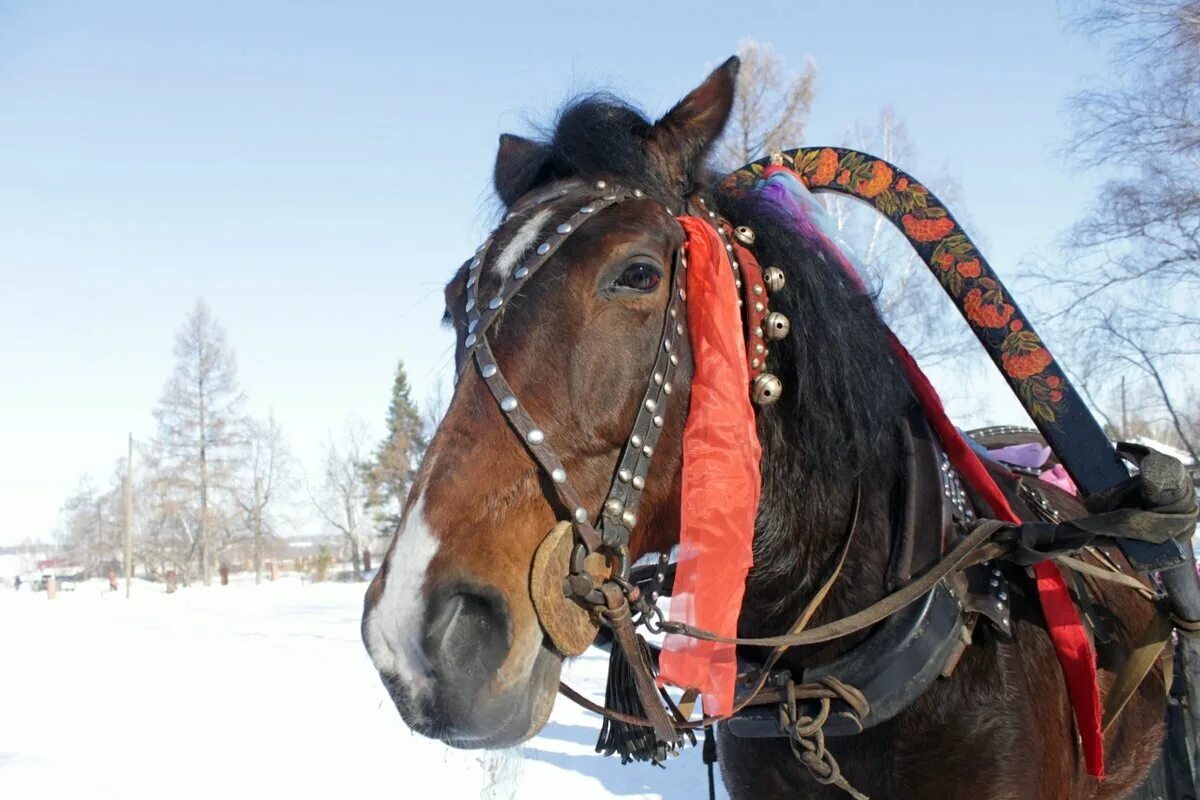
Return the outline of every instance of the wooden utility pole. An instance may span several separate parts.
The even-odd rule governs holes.
[[[132,481],[133,477],[132,468],[133,444],[132,432],[128,437],[127,467],[124,485],[124,503],[123,526],[125,566],[125,580],[126,598],[130,599],[133,568],[132,563],[132,526],[133,502]]]
[[[254,529],[254,549],[255,579],[256,585],[261,584],[262,576],[262,553],[261,506],[260,502],[261,492],[261,478],[256,474],[254,484],[254,515],[253,519]]]

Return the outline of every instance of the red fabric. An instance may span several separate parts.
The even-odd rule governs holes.
[[[1089,774],[1102,779],[1105,773],[1101,712],[1095,654],[1060,570],[1053,562],[1045,561],[1033,567],[1040,603],[1064,675]],[[892,348],[929,420],[953,465],[991,508],[997,519],[1017,523],[1021,522],[981,461],[947,417],[938,395],[913,358],[895,336],[890,335]]]
[[[742,321],[732,270],[724,246],[711,226],[696,217],[683,217],[679,219],[687,235],[686,302],[688,326],[694,365],[689,412],[683,436],[680,550],[669,616],[726,636],[735,636],[747,573],[751,565],[755,517],[759,503],[761,450],[757,437],[755,417],[749,397],[749,378]],[[703,694],[705,714],[729,715],[732,711],[737,666],[734,647],[669,634],[660,659],[660,682],[698,690]]]

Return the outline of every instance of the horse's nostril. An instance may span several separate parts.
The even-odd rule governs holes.
[[[433,667],[441,679],[453,682],[463,681],[477,688],[502,664],[511,646],[510,618],[502,598],[466,588],[460,588],[434,597],[428,608],[423,645]]]

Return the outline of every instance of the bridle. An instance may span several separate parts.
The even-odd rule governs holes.
[[[603,551],[616,558],[618,576],[627,576],[630,532],[637,525],[637,514],[654,452],[664,424],[666,406],[673,389],[672,378],[679,363],[678,346],[686,331],[682,309],[687,297],[680,277],[687,260],[681,247],[672,258],[669,301],[653,367],[635,420],[627,438],[597,523],[576,489],[562,461],[544,433],[522,405],[496,362],[488,336],[510,300],[556,253],[570,235],[610,206],[634,200],[652,202],[641,190],[616,187],[602,180],[595,182],[596,195],[584,201],[573,213],[556,223],[552,233],[536,246],[533,256],[506,275],[494,295],[486,300],[479,298],[481,271],[496,234],[483,244],[468,265],[465,296],[466,334],[460,345],[460,370],[465,371],[472,361],[510,425],[548,479],[559,505],[569,516],[577,544],[568,583],[570,594],[582,604],[603,605],[604,599],[579,565],[583,556]],[[551,198],[551,203],[569,192],[564,190]]]
[[[511,300],[558,251],[571,235],[607,208],[626,202],[655,202],[671,213],[670,208],[639,189],[614,185],[603,179],[589,184],[586,198],[566,217],[549,223],[551,232],[538,243],[530,257],[502,276],[493,296],[481,298],[482,271],[499,229],[488,238],[467,264],[464,306],[466,331],[458,346],[459,380],[473,363],[501,412],[549,482],[553,492],[552,503],[568,516],[574,537],[562,591],[573,603],[605,616],[627,655],[637,650],[633,625],[662,618],[655,604],[630,581],[630,536],[638,521],[638,513],[655,451],[663,430],[687,329],[685,274],[687,263],[686,244],[676,248],[671,259],[669,293],[653,365],[598,517],[587,507],[546,434],[524,407],[497,363],[488,337]],[[779,380],[765,371],[766,340],[787,333],[787,320],[778,314],[768,315],[764,285],[773,281],[772,290],[783,285],[782,273],[764,276],[745,247],[753,243],[753,233],[745,228],[734,229],[697,197],[684,201],[684,214],[700,218],[716,230],[728,254],[746,325],[752,394],[760,406],[772,403],[779,397]],[[633,668],[649,719],[662,741],[676,743],[679,719],[671,720],[659,700],[648,663]],[[575,182],[521,209],[524,213],[558,201],[578,190],[580,182]],[[579,655],[557,640],[544,618],[543,626],[563,655]],[[604,573],[597,575],[592,557],[598,553],[608,565]]]

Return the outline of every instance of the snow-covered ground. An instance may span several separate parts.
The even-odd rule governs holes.
[[[561,698],[543,734],[518,749],[500,754],[456,751],[408,732],[385,693],[360,643],[358,630],[363,584],[308,584],[285,579],[275,584],[183,589],[167,596],[161,584],[136,583],[131,601],[96,580],[49,601],[44,593],[0,591],[0,797],[145,798],[485,798],[697,798],[707,796],[706,776],[698,748],[690,749],[665,770],[598,757],[592,750],[599,722]],[[602,697],[607,655],[593,651],[569,665],[567,678],[592,697]]]

